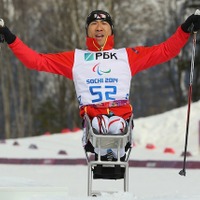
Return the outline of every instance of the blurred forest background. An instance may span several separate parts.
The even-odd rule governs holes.
[[[170,35],[174,33],[179,25],[200,6],[200,0],[99,0],[45,0],[41,1],[29,0],[0,0],[0,17],[4,19],[10,30],[23,40],[30,47],[39,52],[53,53],[71,50],[78,48],[85,49],[85,20],[87,16],[92,10],[99,9],[103,9],[109,12],[114,20],[115,28],[115,47],[133,47],[139,45],[150,46],[161,42],[167,39]],[[1,44],[0,56],[0,138],[11,138],[24,137],[43,134],[46,132],[54,133],[59,132],[64,128],[72,129],[76,127],[81,127],[81,119],[79,116],[78,106],[75,92],[73,82],[61,76],[26,69],[12,54],[6,43]],[[192,40],[190,40],[179,55],[169,62],[142,72],[133,77],[131,91],[131,102],[134,108],[135,119],[136,118],[157,114],[178,107],[185,105],[187,101],[191,56]],[[199,37],[198,35],[195,65],[195,70],[193,88],[193,101],[200,100],[200,60]]]

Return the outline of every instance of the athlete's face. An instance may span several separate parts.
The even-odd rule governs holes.
[[[91,22],[88,27],[88,37],[95,38],[100,46],[102,47],[105,43],[108,36],[112,35],[112,32],[110,24],[108,22],[101,20],[96,20],[92,22]]]

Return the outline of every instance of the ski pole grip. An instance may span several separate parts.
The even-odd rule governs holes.
[[[198,9],[197,9],[194,14],[195,15],[200,15],[200,10]],[[196,34],[198,32],[196,31],[192,32]]]
[[[198,9],[197,9],[194,14],[196,15],[200,15],[200,10]]]
[[[0,27],[4,27],[5,25],[4,20],[0,18]]]
[[[0,28],[3,27],[4,27],[5,23],[4,25],[4,20],[0,18]],[[0,43],[3,43],[4,41],[4,37],[1,33],[0,35]]]

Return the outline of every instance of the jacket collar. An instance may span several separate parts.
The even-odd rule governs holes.
[[[93,38],[87,37],[86,40],[86,45],[88,49],[88,50],[93,51],[98,51],[109,50],[113,48],[114,46],[114,35],[111,35],[110,37],[109,35],[106,41],[104,46],[102,47],[100,47],[96,40]]]

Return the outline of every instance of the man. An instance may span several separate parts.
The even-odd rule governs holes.
[[[132,113],[132,107],[129,101],[130,84],[132,76],[141,71],[167,61],[178,55],[180,51],[187,42],[190,36],[191,28],[192,26],[192,31],[198,31],[200,28],[200,15],[191,15],[176,31],[169,39],[162,43],[151,47],[139,47],[114,49],[114,36],[113,23],[111,17],[107,12],[100,10],[95,10],[88,15],[86,23],[86,44],[88,48],[87,50],[83,50],[77,49],[73,51],[57,53],[55,54],[46,54],[38,53],[27,46],[6,27],[0,27],[0,32],[4,37],[10,48],[17,58],[27,67],[31,69],[62,75],[74,81],[76,91],[80,109],[80,114],[83,118],[86,112],[91,119],[103,115],[108,117],[113,116],[119,116],[125,120],[129,119]]]

